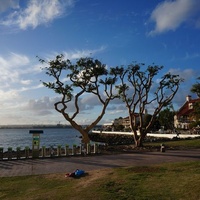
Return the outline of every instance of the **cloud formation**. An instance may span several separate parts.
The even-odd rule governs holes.
[[[83,57],[88,57],[92,56],[97,53],[104,51],[106,48],[106,46],[101,46],[100,48],[87,50],[78,50],[69,52],[65,52],[63,53],[65,57],[65,58],[72,59],[77,59]]]
[[[39,116],[43,116],[52,114],[55,109],[54,106],[55,103],[60,101],[62,97],[58,96],[50,97],[45,96],[38,99],[30,99],[27,104],[24,105],[23,110],[28,110],[38,115]],[[95,106],[99,105],[96,98],[95,97],[95,101],[94,101],[92,96],[89,98],[85,97],[80,99],[78,105],[79,105],[80,113],[78,116],[79,118],[79,115],[92,110]],[[72,101],[67,104],[67,111],[69,115],[73,114],[75,111],[74,101]]]
[[[0,5],[1,3],[0,9],[0,13],[3,12],[4,12],[8,9],[12,8],[13,9],[18,9],[19,7],[19,0],[0,0]]]
[[[148,34],[150,35],[154,35],[163,33],[169,31],[174,31],[183,24],[190,21],[190,22],[194,23],[194,26],[198,28],[199,26],[200,28],[200,16],[198,16],[198,11],[200,11],[200,1],[198,0],[176,0],[172,1],[165,1],[157,5],[157,6],[153,11],[151,14],[150,20],[154,22],[155,22],[155,28]]]
[[[11,53],[8,55],[0,55],[0,78],[1,76],[0,83],[0,88],[5,89],[15,85],[16,84],[25,85],[29,85],[32,81],[26,77],[22,77],[25,75],[32,73],[32,74],[41,72],[41,68],[40,70],[36,64],[35,66],[31,63],[30,58],[25,55],[15,53]],[[32,66],[33,67],[28,67],[28,66]]]
[[[4,10],[9,7],[15,8],[15,10],[13,11],[7,16],[2,20],[0,21],[0,25],[9,26],[16,26],[20,29],[25,30],[29,27],[33,28],[33,29],[42,24],[47,24],[55,19],[64,15],[68,14],[67,9],[73,7],[75,1],[71,0],[41,0],[29,0],[26,7],[24,9],[20,9],[16,4],[15,6],[14,1],[11,0],[6,3],[4,1],[4,9],[2,7],[2,10]]]
[[[42,87],[41,84],[38,79],[33,79],[33,75],[41,73],[41,70],[39,66],[34,64],[28,56],[11,52],[12,53],[10,53],[6,55],[0,55],[0,78],[1,76],[0,83],[0,102],[1,106],[5,109],[10,109],[14,105],[18,104],[18,108],[22,102],[24,98],[21,93],[27,91],[27,92],[33,90],[37,89]]]
[[[195,77],[196,73],[193,69],[183,69],[185,70],[178,68],[172,68],[174,69],[170,69],[169,72],[172,74],[178,74],[182,79],[183,77],[184,81],[189,81]]]
[[[10,84],[20,82],[20,75],[21,73],[25,73],[25,68],[30,62],[29,58],[27,56],[14,53],[10,53],[11,54],[5,57],[0,55],[0,78],[1,76],[0,83],[0,88],[7,88]],[[23,82],[22,83],[23,85]]]

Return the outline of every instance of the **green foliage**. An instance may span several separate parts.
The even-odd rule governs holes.
[[[103,64],[99,61],[98,60],[94,60],[91,58],[81,58],[74,63],[73,63],[69,60],[64,60],[64,56],[62,55],[58,55],[55,60],[54,60],[47,62],[48,66],[48,67],[43,68],[46,70],[46,74],[52,77],[54,77],[55,81],[51,82],[43,82],[44,86],[54,90],[57,93],[61,94],[65,94],[71,100],[72,95],[75,87],[82,89],[84,92],[88,92],[97,93],[98,88],[99,86],[98,82],[104,85],[107,84],[111,85],[115,81],[115,77],[113,78],[109,77],[104,80],[99,77],[104,76],[108,76],[108,71],[106,68],[105,64]],[[63,81],[63,78],[66,78],[65,81]]]
[[[149,123],[152,117],[153,116],[149,114],[145,114],[144,117],[144,127],[146,127]]]
[[[120,83],[116,87],[119,95],[124,102],[129,114],[130,124],[131,130],[134,134],[135,142],[136,146],[142,146],[142,142],[146,136],[147,132],[151,130],[155,123],[157,116],[163,108],[170,104],[175,95],[176,94],[183,79],[176,75],[168,73],[159,78],[159,82],[158,83],[156,77],[163,68],[163,66],[151,65],[147,66],[146,70],[142,70],[142,67],[146,67],[144,63],[133,63],[126,68],[123,66],[118,69]],[[144,115],[144,111],[148,109],[149,105],[153,105],[154,109],[152,115],[145,119]],[[139,132],[139,135],[136,133]],[[138,113],[138,115],[135,114]]]
[[[174,118],[175,112],[171,110],[170,111],[170,107],[167,107],[159,113],[158,119],[161,126],[164,126],[165,129],[171,129],[171,131],[174,127]]]
[[[54,91],[55,93],[60,94],[60,99],[54,104],[56,111],[60,112],[67,121],[77,130],[83,135],[83,139],[85,143],[89,142],[88,132],[92,130],[104,116],[107,107],[111,100],[119,97],[114,91],[114,85],[117,80],[118,72],[111,68],[109,71],[104,63],[103,65],[99,60],[90,58],[79,58],[76,62],[72,63],[69,59],[65,60],[63,54],[56,56],[55,60],[47,61],[39,59],[40,62],[48,65],[44,69],[46,73],[52,80],[48,82],[43,81],[44,86]],[[84,128],[80,126],[77,119],[78,115],[84,111],[80,109],[85,107],[80,105],[81,99],[83,99],[85,94],[93,95],[96,99],[97,105],[101,104],[101,109],[99,109],[99,113],[96,114],[96,118],[88,125]],[[70,106],[71,109],[69,109],[69,104]]]
[[[200,121],[194,121],[196,122],[191,122],[189,126],[190,129],[195,128],[198,126],[200,126]]]
[[[43,82],[44,86],[61,95],[61,100],[55,103],[55,109],[63,115],[67,121],[69,121],[72,126],[80,132],[88,133],[102,118],[110,101],[116,98],[121,98],[127,108],[127,112],[129,113],[130,125],[131,131],[134,132],[135,143],[140,146],[147,133],[153,126],[157,116],[163,107],[167,106],[171,101],[177,92],[180,84],[184,80],[178,76],[180,75],[175,75],[168,73],[160,78],[159,82],[155,82],[157,74],[163,69],[163,66],[153,65],[148,66],[143,71],[141,67],[145,67],[145,63],[133,63],[124,68],[124,66],[111,68],[108,70],[105,64],[102,64],[99,60],[95,60],[91,58],[80,58],[74,64],[69,60],[64,60],[64,55],[58,55],[55,60],[47,62],[39,58],[40,62],[48,64],[48,67],[45,68],[47,75],[55,79],[50,82]],[[80,112],[80,100],[85,93],[95,95],[98,101],[102,106],[101,112],[93,122],[84,130],[75,122],[75,119]],[[152,104],[154,105],[154,111],[150,118],[143,120],[144,111]],[[68,108],[69,102],[73,102],[75,110],[73,114],[69,115]],[[137,135],[137,130],[139,130],[140,136]],[[136,117],[135,113],[139,113]],[[139,118],[139,123],[136,119]]]
[[[200,119],[200,102],[195,102],[193,106],[193,113],[192,111],[191,116],[196,120],[194,121],[199,121]]]
[[[198,81],[197,83],[192,85],[191,90],[192,93],[196,93],[199,98],[200,96],[200,84]],[[198,77],[197,80],[200,80],[200,77]]]
[[[114,127],[115,131],[123,131],[124,130],[124,126],[122,125],[117,125]]]

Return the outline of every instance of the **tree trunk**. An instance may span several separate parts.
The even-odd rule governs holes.
[[[136,141],[135,146],[138,147],[142,147],[143,145],[143,141],[142,137],[138,137],[140,138]]]
[[[67,114],[63,112],[62,113],[63,115],[67,121],[69,121],[73,128],[77,130],[82,136],[82,144],[83,142],[85,146],[86,145],[90,142],[89,134],[88,136],[89,131],[85,130],[82,126],[78,125],[76,122],[69,118]]]
[[[84,131],[81,131],[82,137],[82,141],[85,145],[86,144],[90,142],[90,139],[88,133]]]
[[[135,146],[138,147],[142,147],[143,145],[143,141],[146,135],[144,132],[140,132],[140,135],[135,139],[134,137],[135,141]]]

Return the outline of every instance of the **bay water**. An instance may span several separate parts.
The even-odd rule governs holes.
[[[42,129],[44,134],[40,134],[40,147],[44,146],[49,147],[56,147],[61,144],[64,148],[66,144],[70,146],[74,145],[74,144],[78,146],[81,144],[81,134],[76,130],[72,128],[44,128],[46,129]],[[15,129],[11,128],[13,129],[0,129],[0,147],[2,147],[5,151],[9,148],[7,147],[12,147],[13,150],[16,150],[17,147],[21,147],[21,149],[23,149],[27,146],[29,146],[32,150],[32,134],[29,133],[30,129],[23,128],[19,128]]]

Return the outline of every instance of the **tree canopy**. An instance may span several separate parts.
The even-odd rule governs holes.
[[[191,92],[194,93],[196,93],[199,98],[200,98],[200,83],[197,81],[197,83],[193,84],[191,88]],[[197,80],[199,80],[200,80],[200,77],[198,77]]]
[[[159,122],[162,127],[163,125],[165,129],[168,129],[173,130],[174,128],[174,118],[175,112],[172,105],[170,105],[164,108],[164,109],[160,111],[158,118]]]
[[[61,96],[60,100],[54,104],[56,111],[62,114],[65,119],[77,130],[82,134],[84,143],[88,143],[90,139],[89,140],[88,134],[98,123],[104,115],[107,107],[111,101],[119,96],[114,93],[114,86],[117,79],[117,75],[113,69],[108,70],[105,64],[102,64],[99,60],[95,60],[91,58],[82,58],[78,59],[74,64],[69,59],[65,60],[63,55],[58,55],[55,60],[47,61],[40,59],[40,62],[48,64],[44,69],[47,75],[54,79],[49,82],[43,82],[44,86],[52,90],[57,93]],[[86,94],[93,95],[99,103],[101,107],[100,113],[96,113],[96,117],[91,124],[87,125],[83,127],[77,122],[77,118],[81,113],[81,104],[80,100]],[[73,103],[74,110],[75,111],[71,112],[72,101]]]
[[[133,132],[136,146],[140,146],[147,133],[152,127],[161,109],[169,105],[177,92],[180,84],[183,80],[179,76],[168,73],[162,76],[157,77],[158,73],[163,69],[163,66],[151,65],[147,66],[144,71],[142,68],[145,64],[132,63],[127,67],[112,67],[108,69],[105,64],[102,64],[99,60],[90,58],[80,58],[74,64],[69,60],[64,60],[64,55],[58,55],[55,60],[47,61],[40,59],[40,62],[48,64],[45,68],[46,74],[52,78],[52,81],[43,82],[44,86],[52,90],[60,95],[60,100],[54,104],[56,110],[77,130],[82,134],[84,143],[88,143],[90,141],[88,134],[100,121],[103,117],[110,102],[116,98],[122,99],[121,103],[125,104],[129,118],[131,131]],[[81,113],[81,98],[83,98],[85,94],[94,96],[101,106],[100,112],[95,114],[97,115],[90,124],[83,127],[77,122],[77,118]],[[148,115],[146,111],[150,105],[153,106],[152,114]],[[73,113],[70,109],[73,101]]]
[[[163,107],[169,105],[177,92],[180,84],[184,80],[178,76],[180,75],[175,75],[168,73],[159,78],[156,79],[156,77],[163,68],[163,66],[151,65],[147,66],[144,71],[140,68],[145,67],[145,64],[133,63],[126,68],[124,67],[118,67],[117,69],[120,75],[119,77],[120,83],[117,87],[120,96],[124,102],[128,111],[130,123],[130,128],[134,134],[135,146],[142,146],[142,142],[148,132],[152,127],[155,121],[157,116]],[[149,123],[146,124],[144,120],[145,112],[149,105],[153,105],[153,107],[151,119],[149,119]]]

